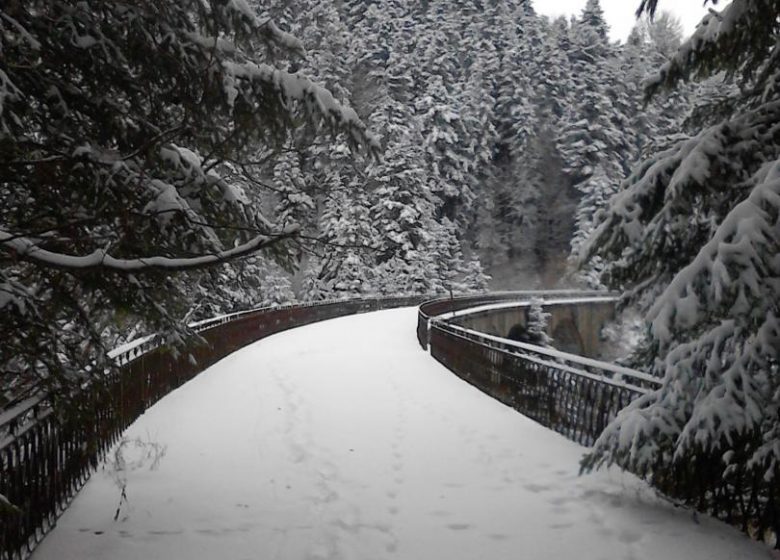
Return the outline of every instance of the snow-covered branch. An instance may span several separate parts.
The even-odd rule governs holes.
[[[777,2],[764,2],[757,0],[734,0],[719,12],[711,9],[698,25],[695,31],[679,48],[667,63],[662,66],[656,74],[645,83],[646,93],[650,96],[663,87],[672,87],[692,74],[699,78],[708,77],[723,69],[733,74],[741,73],[745,79],[752,78],[757,69],[763,67],[767,54],[777,49],[776,37],[778,21],[770,12],[777,9]],[[775,4],[771,8],[765,4]]]
[[[300,226],[290,225],[276,235],[259,235],[250,240],[231,249],[194,257],[175,258],[160,256],[127,259],[117,258],[110,255],[104,249],[98,249],[87,255],[77,256],[54,252],[44,249],[31,239],[16,237],[10,233],[0,230],[0,244],[7,250],[13,251],[20,259],[29,261],[39,265],[54,268],[78,270],[101,269],[125,273],[140,272],[151,270],[161,270],[178,271],[199,269],[247,255],[296,235]]]
[[[746,199],[734,207],[691,263],[681,270],[649,311],[647,316],[653,323],[654,335],[663,343],[667,343],[676,328],[688,328],[698,323],[725,300],[731,305],[732,313],[741,315],[750,312],[750,300],[762,297],[766,278],[780,274],[777,252],[780,244],[780,160],[770,163],[758,174],[757,185]]]
[[[241,80],[273,87],[282,98],[284,106],[289,110],[292,101],[303,103],[309,112],[323,119],[332,126],[347,131],[353,143],[365,147],[369,153],[376,155],[380,149],[378,140],[366,131],[366,128],[354,110],[339,103],[329,91],[303,76],[287,72],[263,63],[225,61],[222,66],[225,73],[223,86],[229,107],[233,107],[239,95],[244,95],[246,101],[251,103],[255,94],[251,91],[245,92],[239,88]]]

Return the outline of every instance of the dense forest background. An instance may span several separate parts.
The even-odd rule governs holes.
[[[330,89],[344,103],[352,107],[382,142],[382,158],[370,164],[349,157],[346,145],[321,144],[298,136],[268,166],[262,202],[284,219],[304,224],[307,238],[318,241],[292,253],[287,275],[267,262],[253,261],[223,273],[259,279],[232,292],[217,308],[259,299],[271,303],[295,298],[305,300],[364,294],[420,293],[447,290],[534,288],[567,285],[597,285],[598,259],[587,270],[574,272],[570,257],[591,230],[594,216],[642,157],[683,131],[697,92],[688,86],[643,105],[642,81],[674,52],[681,40],[679,23],[662,13],[652,21],[641,20],[625,43],[612,43],[598,0],[590,0],[579,18],[550,20],[535,13],[531,1],[366,1],[294,0],[264,4],[260,17],[269,17],[303,41],[307,55],[280,61],[291,72],[301,72]],[[220,300],[219,289],[208,288],[209,298]]]
[[[681,40],[679,24],[666,14],[640,19],[625,43],[611,43],[599,0],[589,0],[579,17],[553,20],[536,14],[531,1],[293,0],[155,4],[131,8],[113,1],[98,11],[86,3],[65,1],[10,5],[6,10],[0,73],[0,218],[4,265],[0,270],[0,308],[12,310],[0,326],[6,343],[1,360],[10,395],[19,394],[18,380],[29,378],[29,391],[42,382],[55,388],[93,367],[94,348],[108,367],[104,351],[144,333],[159,332],[173,345],[187,339],[189,322],[250,307],[347,297],[602,285],[601,270],[619,259],[593,255],[583,268],[573,262],[603,209],[637,163],[695,131],[699,99],[714,101],[732,90],[718,81],[684,85],[644,102],[643,80],[674,57]]]

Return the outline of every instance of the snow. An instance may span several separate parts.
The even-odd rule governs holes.
[[[85,143],[76,147],[72,152],[71,157],[75,158],[79,158],[92,155],[94,151],[92,147],[89,143]]]
[[[464,383],[419,349],[415,337],[416,307],[331,320],[274,335],[230,356],[160,401],[127,430],[121,459],[107,463],[88,482],[35,553],[33,560],[143,559],[319,559],[446,558],[450,560],[520,558],[747,560],[770,557],[769,551],[719,522],[671,506],[635,477],[612,470],[581,477],[576,474],[584,449],[518,414]],[[120,502],[120,484],[125,486],[127,500]]]
[[[200,157],[194,152],[188,148],[183,146],[179,146],[175,144],[160,146],[160,156],[162,160],[172,167],[178,169],[186,167],[192,170],[200,170],[202,161]]]
[[[521,307],[527,307],[531,305],[531,300],[532,296],[529,295],[527,300],[520,300],[508,302],[501,302],[483,305],[452,312],[447,312],[436,317],[438,318],[447,319],[478,313]],[[543,305],[571,304],[618,302],[618,296],[589,296],[580,298],[565,298],[545,299],[541,300]]]
[[[189,210],[190,206],[179,194],[175,186],[158,179],[152,179],[148,185],[157,192],[156,197],[152,200],[143,208],[142,214],[155,215],[162,221],[166,223],[172,219],[172,212]]]
[[[165,269],[178,269],[197,268],[224,261],[253,252],[284,237],[294,236],[300,228],[296,225],[289,225],[275,237],[260,235],[242,244],[221,252],[187,258],[173,258],[161,256],[155,256],[130,259],[121,259],[113,257],[103,249],[97,249],[88,255],[77,256],[49,251],[38,246],[33,240],[16,236],[0,229],[0,245],[4,245],[18,254],[45,266],[74,269],[103,268],[127,272],[147,270],[152,268]]]
[[[146,335],[148,336],[143,336],[116,347],[108,352],[107,354],[109,358],[113,359],[134,349],[155,338],[155,335]],[[196,324],[191,324],[190,327],[197,326]]]
[[[544,355],[554,360],[576,364],[582,368],[589,367],[606,372],[617,374],[611,379],[598,376],[599,380],[637,390],[636,386],[629,384],[621,384],[618,380],[625,378],[633,379],[652,384],[660,384],[661,380],[644,372],[578,355],[569,353],[550,347],[544,347],[508,339],[484,333],[445,322],[445,329],[470,340],[478,340],[488,343],[496,343],[505,348],[512,348],[519,354],[523,354],[527,359],[548,365],[553,362],[543,362],[528,355],[529,351],[540,355]],[[583,369],[577,368],[567,368],[568,371],[587,377],[595,377]],[[555,367],[561,367],[559,362]]]
[[[252,22],[256,24],[257,18],[254,10],[249,6],[245,0],[230,0],[227,5],[230,9],[234,10],[242,15]]]
[[[292,35],[279,29],[272,20],[269,19],[261,24],[268,30],[269,34],[273,37],[275,42],[287,49],[300,55],[305,57],[304,43]]]
[[[91,48],[93,46],[98,43],[97,39],[90,35],[82,35],[84,36],[79,36],[75,38],[74,43],[77,47],[85,49]]]
[[[0,13],[0,17],[11,25],[16,31],[21,39],[28,44],[29,47],[34,50],[41,50],[41,44],[33,35],[8,13],[5,11]],[[3,30],[6,32],[6,42],[10,39],[9,43],[15,39],[7,30]],[[3,27],[1,23],[0,27]]]
[[[0,282],[0,310],[6,307],[15,307],[17,312],[23,315],[27,312],[27,300],[32,298],[32,294],[25,287],[16,282],[8,281],[10,282]],[[10,309],[5,310],[9,311]]]
[[[224,88],[228,103],[232,107],[239,94],[237,84],[238,80],[248,80],[273,85],[283,98],[286,105],[293,101],[305,102],[310,109],[316,109],[322,117],[327,119],[333,124],[349,128],[354,140],[358,142],[363,142],[374,151],[379,149],[379,142],[374,136],[367,133],[363,124],[354,109],[339,103],[327,89],[298,74],[292,74],[263,63],[224,61],[222,64],[225,72],[224,81]]]
[[[226,53],[231,53],[235,52],[235,45],[229,40],[222,37],[217,37],[205,36],[199,33],[186,31],[181,34],[195,44],[206,49],[217,49],[221,52]]]

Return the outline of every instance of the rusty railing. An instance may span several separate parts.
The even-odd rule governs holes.
[[[79,396],[77,406],[69,406],[65,414],[52,407],[52,397],[43,395],[25,400],[0,412],[0,494],[5,496],[14,507],[0,503],[0,560],[25,559],[54,524],[57,518],[97,466],[100,459],[119,438],[124,430],[150,406],[168,393],[232,352],[264,337],[291,328],[331,318],[382,309],[416,305],[426,298],[413,297],[361,299],[260,309],[237,313],[192,325],[206,343],[195,342],[180,353],[173,353],[154,337],[147,337],[135,345],[112,356],[118,366],[107,373],[102,383],[85,388]]]
[[[450,312],[463,310],[502,300],[482,297],[453,300],[442,299],[424,303],[418,313],[417,338],[424,349],[429,347],[432,356],[460,377],[481,390],[538,422],[586,446],[591,446],[618,412],[636,398],[661,386],[661,380],[643,373],[579,356],[492,336],[448,323]],[[780,548],[780,464],[751,465],[751,453],[763,443],[751,434],[733,434],[729,446],[734,452],[727,465],[720,453],[697,453],[669,464],[661,464],[649,471],[635,473],[653,485],[673,501],[721,519],[775,548]],[[518,293],[515,301],[523,300],[523,293]]]

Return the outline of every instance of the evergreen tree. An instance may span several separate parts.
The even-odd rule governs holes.
[[[548,325],[551,314],[544,311],[543,306],[544,301],[538,298],[533,298],[530,303],[527,313],[528,320],[526,328],[529,340],[534,344],[547,347],[551,346],[552,340],[548,333]]]
[[[461,274],[452,282],[452,291],[455,293],[465,293],[484,292],[488,290],[491,277],[486,274],[479,259],[473,257],[466,259]]]
[[[579,20],[583,24],[594,31],[602,41],[606,41],[608,37],[608,27],[599,0],[587,0],[586,5],[583,10]]]
[[[353,295],[373,295],[376,290],[374,286],[374,270],[375,254],[374,245],[377,241],[378,235],[370,217],[370,205],[367,195],[355,181],[346,185],[341,184],[344,178],[338,177],[333,182],[335,186],[329,189],[329,193],[323,205],[323,211],[319,223],[322,232],[320,236],[321,243],[315,250],[308,263],[306,271],[304,298],[313,300],[346,297]]]
[[[187,321],[194,321],[212,318],[221,315],[249,309],[295,302],[295,298],[289,276],[274,259],[254,255],[245,259],[213,267],[198,275],[192,287],[188,286],[186,297],[191,300],[186,317]]]
[[[539,36],[539,21],[526,2],[496,4],[481,24],[480,34],[491,37],[494,42],[494,77],[491,81],[493,110],[491,114],[493,133],[486,140],[491,148],[491,157],[483,173],[474,229],[478,231],[473,237],[477,248],[486,265],[504,277],[512,274],[508,270],[515,266],[536,270],[533,251],[535,230],[540,212],[539,206],[540,186],[534,163],[538,155],[533,149],[539,128],[537,102],[538,96],[531,78],[534,74],[534,62],[530,51],[531,37]]]
[[[639,35],[640,41],[646,45],[652,46],[653,50],[661,56],[665,61],[673,56],[681,44],[683,36],[683,30],[681,22],[678,18],[668,11],[662,11],[655,14],[652,18],[647,15],[640,18],[634,31]]]
[[[275,59],[302,55],[302,44],[267,19],[258,18],[245,2],[169,1],[135,4],[106,0],[97,11],[85,2],[59,0],[4,3],[0,9],[0,147],[0,274],[3,346],[0,363],[4,388],[17,395],[42,388],[60,392],[107,365],[105,332],[124,320],[142,324],[147,331],[169,330],[172,342],[187,333],[178,321],[188,313],[192,276],[172,272],[200,269],[278,246],[298,234],[299,226],[288,222],[281,225],[255,205],[245,187],[259,182],[251,164],[257,154],[275,150],[295,129],[298,133],[343,132],[346,143],[379,149],[354,111],[339,104],[328,91],[307,79],[274,66]]]
[[[780,262],[777,257],[780,247],[780,100],[777,38],[780,3],[755,0],[735,0],[719,14],[709,14],[647,86],[650,96],[690,76],[704,78],[720,72],[741,84],[741,92],[731,100],[729,115],[645,160],[629,177],[602,217],[588,244],[588,254],[601,256],[608,264],[605,277],[613,287],[628,286],[625,298],[644,307],[650,329],[651,351],[657,358],[645,364],[664,381],[661,388],[636,400],[608,426],[585,461],[585,467],[613,461],[638,472],[663,474],[698,457],[723,470],[723,480],[750,487],[764,497],[770,495],[777,483],[780,454],[780,368]],[[651,13],[657,3],[647,0],[640,8]]]
[[[594,216],[617,189],[634,157],[629,128],[629,116],[633,113],[628,94],[622,84],[623,77],[616,48],[607,41],[607,29],[598,1],[589,1],[580,18],[573,23],[570,32],[571,41],[568,55],[573,75],[570,81],[571,102],[564,112],[556,145],[564,163],[564,171],[574,187],[580,194],[572,226],[571,248],[576,252],[584,238],[591,232]],[[582,277],[589,285],[594,285],[595,275],[586,271]],[[593,266],[597,271],[600,265],[596,261]]]

